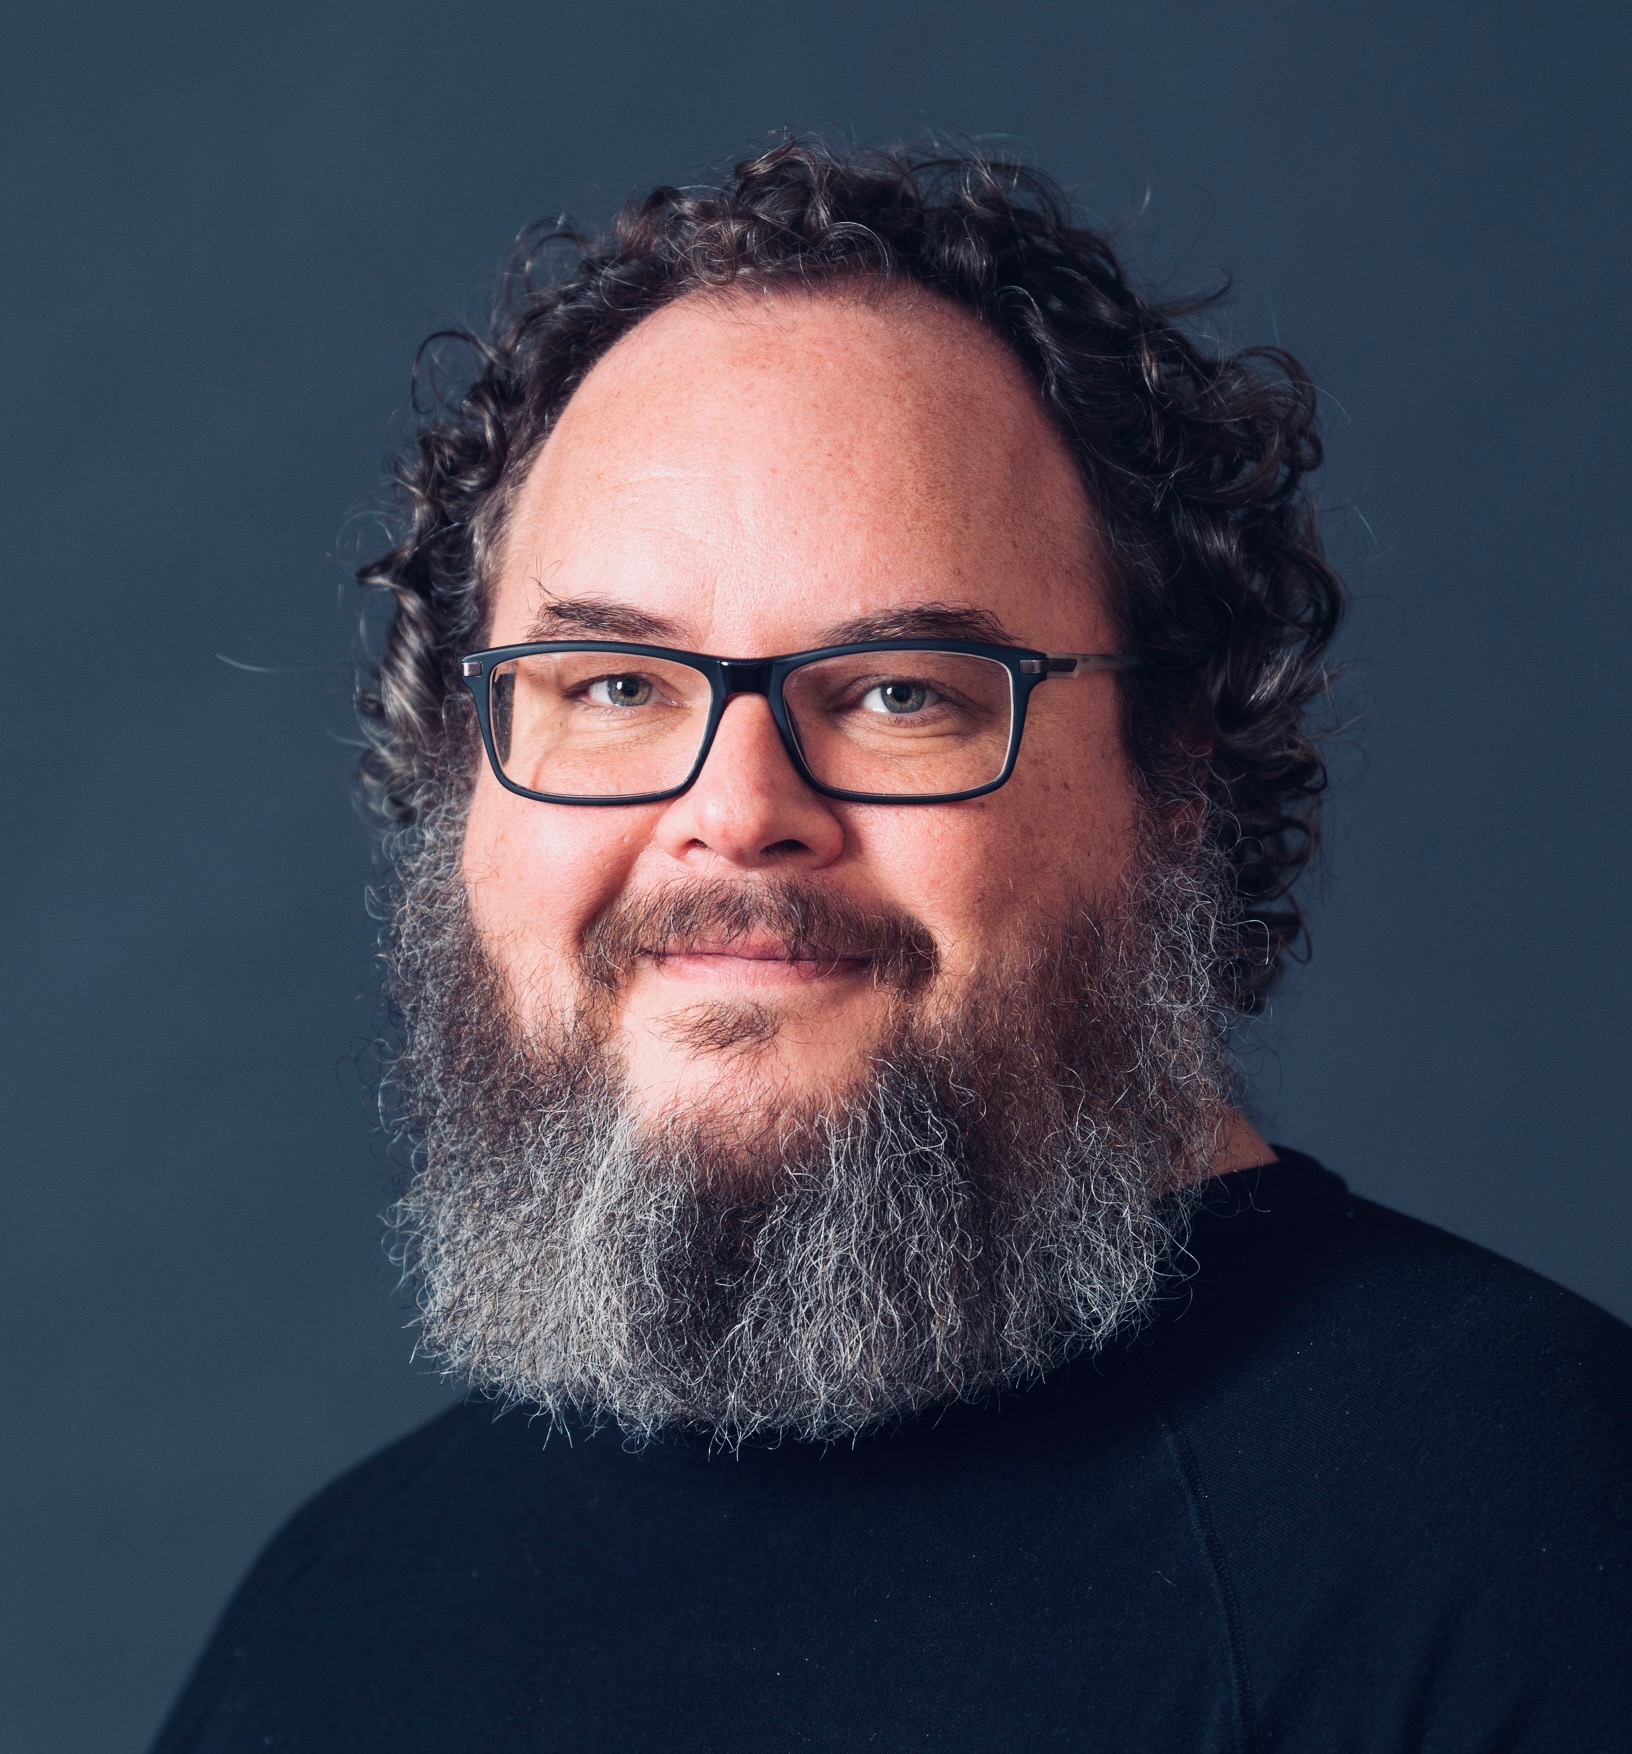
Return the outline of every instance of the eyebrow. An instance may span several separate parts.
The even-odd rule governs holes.
[[[944,604],[935,603],[883,611],[827,626],[819,637],[819,645],[838,645],[885,639],[915,638],[936,639],[963,639],[1002,644],[1014,643],[1009,631],[995,614],[984,609],[954,608]]]
[[[524,633],[524,642],[540,642],[559,638],[608,636],[640,643],[676,645],[681,631],[676,623],[641,610],[602,599],[554,599],[540,609]]]
[[[933,603],[881,611],[826,626],[810,648],[892,639],[964,639],[1011,645],[1014,639],[1000,619],[990,611]],[[576,637],[606,637],[640,643],[677,645],[682,633],[677,624],[665,618],[605,599],[554,599],[540,609],[522,636],[524,643]]]

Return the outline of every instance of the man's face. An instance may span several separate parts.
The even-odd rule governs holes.
[[[781,296],[682,300],[646,320],[601,361],[578,390],[519,491],[495,558],[490,644],[557,638],[632,639],[736,658],[781,654],[854,639],[962,631],[945,613],[967,616],[969,634],[1064,653],[1118,650],[1091,513],[1071,463],[1014,361],[970,319],[925,297]],[[696,784],[670,802],[605,808],[547,804],[507,793],[483,764],[470,808],[462,863],[473,920],[525,1033],[562,1027],[590,1003],[583,953],[598,921],[701,879],[749,887],[788,877],[860,912],[917,922],[933,942],[935,977],[915,1000],[926,1017],[952,1016],[1012,950],[1111,890],[1133,856],[1138,813],[1113,677],[1047,682],[1034,693],[1015,774],[999,791],[959,803],[901,806],[832,801],[806,787],[788,760],[763,697],[734,696]],[[817,1109],[863,1082],[901,999],[862,959],[792,962],[773,931],[635,956],[609,997],[608,1044],[625,1070],[634,1114],[652,1122],[679,1110],[759,1124],[783,1108]],[[740,1012],[746,1003],[771,1024],[723,1049],[697,1019]]]

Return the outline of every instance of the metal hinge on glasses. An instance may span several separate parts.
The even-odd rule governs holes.
[[[1019,669],[1024,675],[1060,675],[1089,674],[1097,671],[1130,669],[1138,666],[1140,659],[1130,654],[1051,654],[1039,659],[1028,658],[1020,660]]]

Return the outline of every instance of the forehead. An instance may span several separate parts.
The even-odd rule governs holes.
[[[642,322],[597,364],[570,402],[520,488],[495,558],[494,642],[527,637],[553,604],[620,606],[671,625],[675,638],[717,651],[792,650],[829,625],[927,604],[983,612],[1024,643],[1052,643],[1101,619],[1094,521],[1074,466],[1016,359],[969,315],[926,295],[837,293],[686,297]]]

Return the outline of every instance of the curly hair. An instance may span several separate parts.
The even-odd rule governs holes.
[[[1327,654],[1345,606],[1342,583],[1324,558],[1308,477],[1322,459],[1313,384],[1301,364],[1280,348],[1211,349],[1186,322],[1219,296],[1161,301],[1133,285],[1108,236],[1081,223],[1061,187],[1028,165],[984,155],[842,150],[796,137],[735,168],[717,187],[659,187],[626,203],[601,239],[559,224],[523,233],[487,333],[443,332],[474,350],[475,373],[458,392],[438,394],[395,468],[401,539],[356,576],[394,599],[383,646],[359,687],[362,798],[383,827],[410,827],[473,761],[457,659],[481,638],[485,568],[511,499],[570,396],[613,344],[653,311],[692,292],[737,287],[804,289],[861,277],[929,291],[967,311],[1019,359],[1076,463],[1112,555],[1116,614],[1145,665],[1126,679],[1126,730],[1135,765],[1154,798],[1207,798],[1207,831],[1230,873],[1244,931],[1224,985],[1242,1011],[1257,1007],[1307,928],[1292,887],[1317,852],[1320,796],[1327,782],[1315,709],[1329,693]],[[564,249],[566,263],[541,276],[537,264]]]

